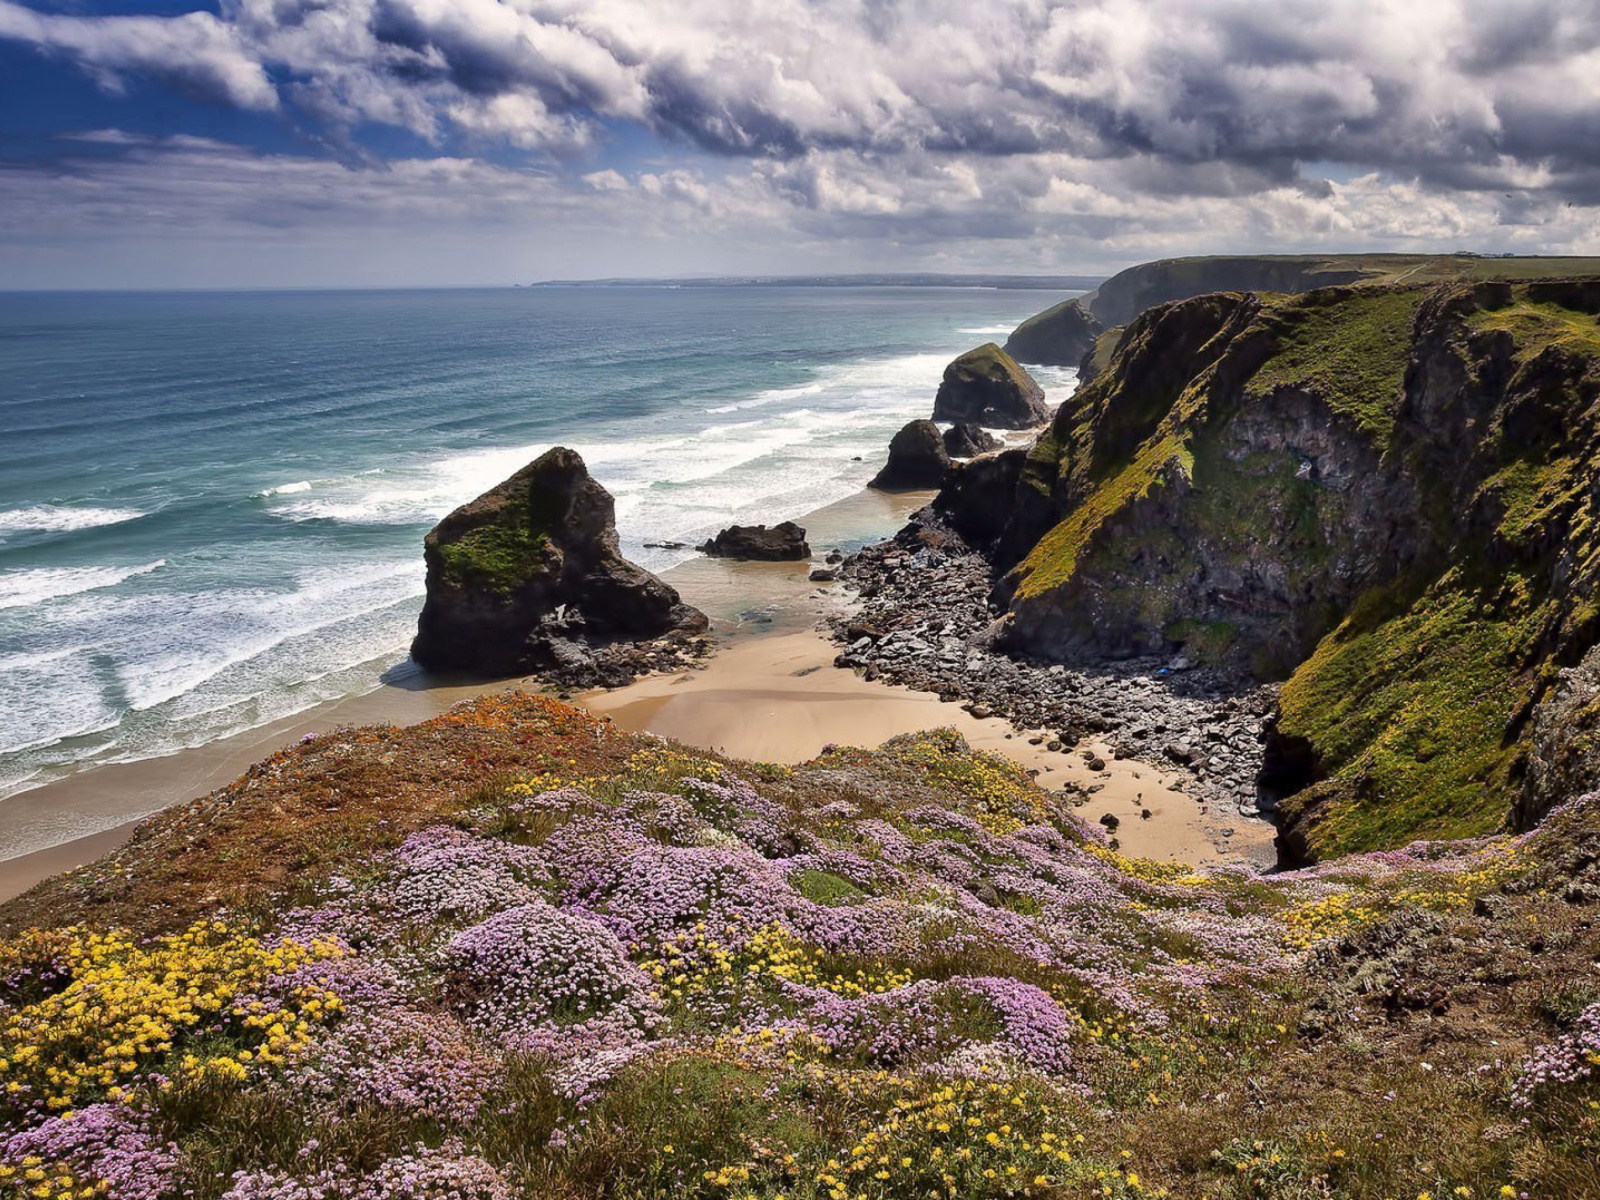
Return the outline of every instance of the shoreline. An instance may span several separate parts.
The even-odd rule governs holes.
[[[48,876],[92,860],[124,843],[138,822],[164,808],[204,795],[233,781],[253,764],[289,742],[340,727],[379,723],[410,724],[437,716],[463,700],[518,687],[540,690],[544,685],[530,675],[486,681],[453,680],[404,669],[398,682],[387,682],[370,691],[326,701],[289,716],[197,746],[132,761],[105,763],[68,774],[0,799],[0,901],[12,897]],[[709,614],[717,643],[707,662],[741,641],[809,627],[828,612],[828,600],[808,578],[810,562],[742,563],[697,556],[661,572],[664,577]],[[819,555],[838,542],[850,547],[888,535],[932,495],[924,492],[888,493],[863,490],[800,517]]]
[[[647,676],[621,688],[575,695],[574,701],[612,718],[624,729],[661,735],[742,758],[792,762],[814,757],[828,742],[874,747],[895,734],[952,725],[976,747],[998,753],[1035,772],[1042,787],[1082,789],[1083,814],[1091,821],[1108,812],[1120,821],[1116,834],[1126,854],[1202,865],[1229,861],[1271,866],[1271,824],[1223,818],[1183,790],[1182,771],[1115,755],[1095,739],[1053,751],[999,717],[979,718],[929,693],[873,679],[833,664],[839,649],[817,626],[847,609],[847,590],[808,581],[811,562],[745,563],[697,557],[661,573],[711,617],[716,648],[690,669]],[[0,902],[51,876],[89,862],[125,843],[139,821],[163,809],[221,788],[285,743],[343,726],[415,723],[439,715],[461,701],[514,688],[543,689],[531,675],[470,683],[416,677],[409,685],[387,684],[373,691],[329,701],[287,718],[173,754],[90,768],[0,800],[0,842],[23,847],[0,861]],[[815,552],[889,536],[933,493],[863,491],[802,517]],[[1105,771],[1090,771],[1085,748],[1104,760]]]

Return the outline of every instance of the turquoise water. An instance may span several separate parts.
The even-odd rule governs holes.
[[[695,541],[731,521],[791,518],[857,491],[878,467],[889,436],[907,419],[928,414],[942,368],[954,354],[1004,332],[1057,297],[1030,291],[752,287],[306,293],[0,295],[0,796],[97,763],[172,753],[377,685],[385,672],[402,672],[422,592],[421,537],[436,520],[558,442],[576,447],[615,497],[624,552],[657,570],[684,557],[643,547],[644,541]],[[1058,401],[1073,373],[1041,369],[1039,379]]]

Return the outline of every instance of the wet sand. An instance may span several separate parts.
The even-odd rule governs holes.
[[[579,700],[631,730],[651,732],[746,759],[801,762],[831,743],[873,746],[898,733],[953,725],[977,747],[998,752],[1037,772],[1042,786],[1100,785],[1080,811],[1092,821],[1109,812],[1120,820],[1117,835],[1126,854],[1200,864],[1219,861],[1271,862],[1271,827],[1262,822],[1212,815],[1181,791],[1180,776],[1148,764],[1114,760],[1102,745],[1052,753],[997,718],[981,720],[929,694],[866,680],[831,665],[837,648],[813,627],[820,616],[847,603],[835,587],[808,582],[811,563],[739,563],[697,558],[663,573],[689,601],[707,611],[721,646],[695,670],[642,679],[620,690],[587,694]],[[464,699],[538,682],[531,678],[469,683],[442,681],[414,673],[401,683],[317,706],[295,716],[174,755],[89,769],[0,801],[0,901],[55,873],[89,862],[123,843],[139,820],[172,804],[214,791],[287,742],[341,727],[377,723],[408,724],[435,716]],[[878,537],[895,528],[930,494],[865,492],[803,517],[814,554]],[[1084,748],[1105,758],[1105,772],[1089,771]]]

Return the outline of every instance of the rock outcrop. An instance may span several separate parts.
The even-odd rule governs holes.
[[[1005,351],[1019,361],[1050,365],[1075,366],[1104,329],[1103,323],[1079,297],[1060,303],[1023,321],[1009,336],[1004,346]]]
[[[890,444],[887,463],[868,485],[872,488],[883,490],[910,490],[939,488],[943,483],[951,466],[944,439],[934,421],[921,419],[909,422],[895,434]]]
[[[1544,802],[1524,790],[1524,775],[1568,781],[1535,792],[1554,795],[1591,776],[1588,752],[1574,740],[1589,704],[1582,669],[1553,692],[1559,669],[1577,664],[1600,637],[1600,485],[1600,282],[1593,281],[1333,287],[1295,296],[1221,292],[1150,309],[1128,324],[1103,371],[1064,405],[1023,461],[997,530],[994,490],[1007,481],[955,473],[934,504],[964,536],[989,544],[1002,577],[994,598],[1006,611],[997,642],[1030,658],[1082,663],[1137,656],[1180,656],[1252,680],[1285,680],[1267,759],[1290,858],[1304,859],[1431,836],[1479,833]]]
[[[936,397],[933,415],[934,420],[976,424],[990,428],[1029,429],[1043,424],[1049,416],[1042,389],[1012,357],[994,343],[987,343],[960,356],[947,366]]]
[[[700,546],[699,550],[708,556],[757,561],[796,561],[808,559],[811,555],[804,528],[787,521],[771,527],[763,525],[736,525],[728,527]]]
[[[979,425],[968,423],[958,423],[943,432],[943,444],[946,455],[951,458],[971,458],[1001,448],[1004,443]]]
[[[496,676],[551,667],[573,670],[597,646],[620,640],[653,639],[672,632],[693,633],[705,629],[705,615],[681,602],[677,592],[654,575],[623,558],[619,553],[612,496],[589,475],[578,453],[557,446],[491,490],[445,517],[425,538],[426,596],[411,654],[426,669]]]
[[[1553,808],[1577,796],[1600,790],[1600,646],[1590,650],[1578,664],[1560,669],[1554,683],[1532,713],[1526,779],[1515,813],[1518,828],[1532,828]]]

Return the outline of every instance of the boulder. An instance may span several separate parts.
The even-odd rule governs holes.
[[[1005,429],[1030,429],[1042,424],[1050,417],[1042,389],[1014,359],[994,343],[987,343],[953,360],[946,369],[935,402],[933,419]]]
[[[942,486],[951,465],[940,431],[932,420],[911,421],[895,434],[890,444],[888,462],[869,484],[870,488],[885,490],[933,489]]]
[[[708,556],[761,561],[796,561],[808,559],[811,554],[804,529],[791,521],[769,527],[764,525],[730,526],[700,546],[699,550]]]
[[[681,602],[675,588],[620,556],[612,496],[589,475],[579,454],[557,446],[491,490],[446,516],[425,538],[426,596],[411,654],[427,669],[503,676],[549,663],[549,647],[558,642],[650,639],[674,631],[693,632],[706,628],[705,615]]]
[[[1071,299],[1058,304],[1029,318],[1018,326],[1007,339],[1003,350],[1018,360],[1048,365],[1075,366],[1093,345],[1103,328],[1102,322],[1089,309],[1082,299]]]
[[[1001,448],[1004,443],[980,426],[970,423],[957,423],[943,433],[944,452],[951,458],[969,458]]]

